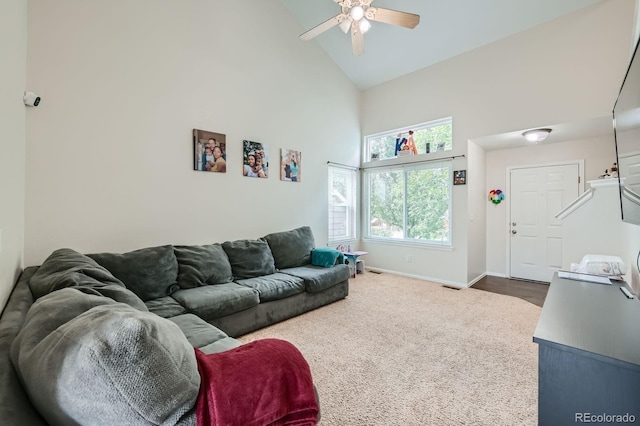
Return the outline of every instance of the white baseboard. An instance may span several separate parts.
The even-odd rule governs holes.
[[[482,273],[474,279],[472,280],[468,283],[468,287],[470,287],[474,284],[479,281],[487,275],[486,273]]]
[[[504,278],[508,278],[508,276],[507,275],[503,273],[487,272],[486,271],[486,276],[491,276]]]
[[[384,273],[388,273],[422,280],[436,283],[451,287],[460,288],[466,288],[469,286],[467,285],[455,282],[421,275],[411,274],[390,270],[372,267],[366,266],[366,270],[369,271]]]

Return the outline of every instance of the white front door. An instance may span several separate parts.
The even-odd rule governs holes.
[[[579,164],[568,164],[566,165],[534,167],[510,170],[510,221],[509,225],[510,239],[510,277],[550,282],[554,272],[562,267],[562,242],[561,221],[554,216],[579,196]]]

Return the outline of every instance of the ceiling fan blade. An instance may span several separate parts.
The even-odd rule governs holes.
[[[369,7],[366,11],[366,18],[375,21],[399,26],[412,29],[417,26],[420,20],[420,16],[415,14],[388,9],[372,7]]]
[[[364,52],[364,35],[360,30],[358,25],[351,25],[352,45],[352,51],[354,56],[361,56]]]
[[[315,37],[333,27],[339,24],[348,17],[342,13],[335,16],[320,24],[306,32],[300,35],[300,39],[306,41],[311,39]]]

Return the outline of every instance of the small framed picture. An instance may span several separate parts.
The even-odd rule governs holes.
[[[269,166],[269,159],[267,146],[261,143],[247,140],[243,140],[243,175],[247,177],[264,178],[268,178]]]
[[[226,173],[226,136],[223,134],[202,130],[194,129],[193,134],[194,170],[201,171]]]
[[[453,178],[453,184],[456,185],[465,185],[466,183],[466,170],[456,170],[458,171],[454,171]]]
[[[281,171],[280,178],[282,181],[297,182],[301,182],[301,152],[299,151],[287,149],[281,149]]]

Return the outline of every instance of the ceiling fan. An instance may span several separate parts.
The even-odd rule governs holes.
[[[388,9],[373,7],[370,4],[375,0],[332,0],[341,7],[342,12],[299,36],[303,40],[309,40],[315,37],[338,24],[344,33],[351,32],[352,46],[353,55],[358,56],[364,53],[364,39],[363,34],[371,28],[371,21],[386,23],[412,29],[419,23],[420,16],[415,14]]]

